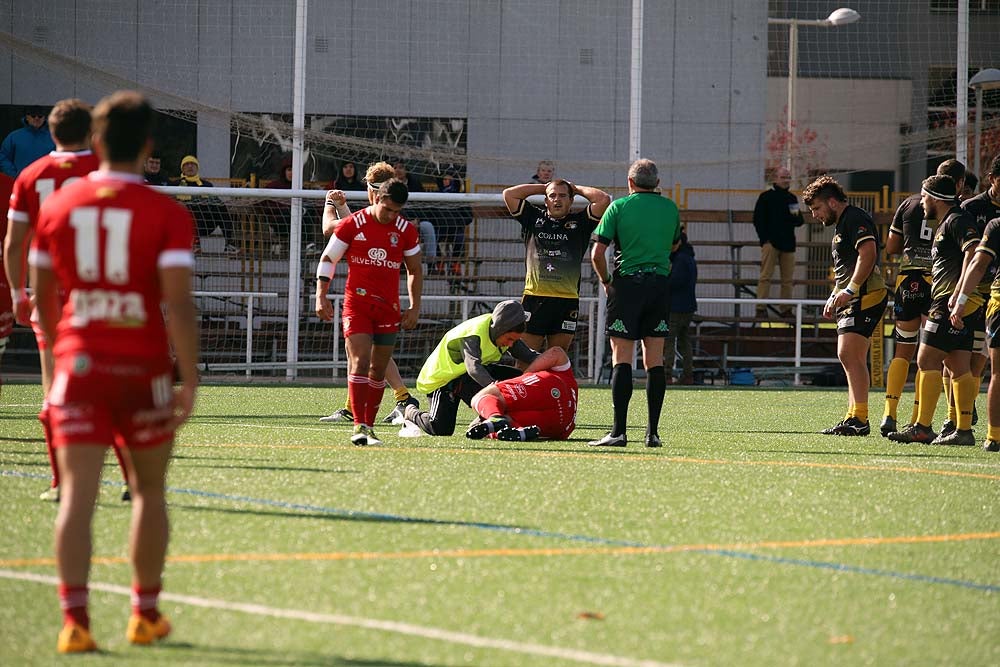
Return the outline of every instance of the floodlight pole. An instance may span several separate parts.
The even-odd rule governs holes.
[[[959,0],[957,15],[956,91],[957,95],[956,106],[956,130],[955,151],[956,159],[964,165],[968,165],[968,94],[969,80],[968,76],[969,10],[968,0]]]
[[[302,189],[304,134],[304,109],[305,97],[307,0],[297,0],[293,70],[293,84],[292,189]],[[287,379],[293,379],[297,377],[300,297],[302,283],[301,278],[302,198],[292,198],[290,215],[288,303],[287,307],[288,325],[288,339],[286,343]],[[253,322],[247,322],[248,328],[253,326]]]
[[[833,12],[825,19],[808,20],[793,18],[767,18],[768,25],[787,25],[789,29],[788,44],[788,73],[785,166],[795,179],[793,148],[793,141],[796,117],[796,105],[798,58],[798,26],[831,27],[837,27],[855,22],[860,19],[860,14],[853,9],[839,8]]]

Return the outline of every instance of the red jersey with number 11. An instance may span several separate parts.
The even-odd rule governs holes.
[[[110,172],[94,172],[85,179],[64,186],[44,201],[29,260],[32,265],[53,270],[60,288],[68,295],[58,326],[54,350],[55,357],[76,352],[87,352],[97,356],[160,358],[168,352],[167,334],[160,307],[162,299],[159,268],[193,267],[193,220],[189,212],[176,201],[147,187],[139,175]]]

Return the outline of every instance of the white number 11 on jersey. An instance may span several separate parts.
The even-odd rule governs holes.
[[[99,225],[105,229],[107,233],[104,248],[104,277],[112,284],[128,284],[128,249],[132,216],[132,210],[115,208],[80,207],[72,210],[69,222],[76,232],[75,237],[75,253],[78,277],[85,282],[97,282],[101,277],[98,248],[99,242]]]

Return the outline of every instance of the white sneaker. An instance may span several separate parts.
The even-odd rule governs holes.
[[[331,414],[331,415],[319,418],[319,422],[325,423],[342,422],[349,422],[353,423],[354,417],[351,411],[347,408],[340,408],[340,409]]]

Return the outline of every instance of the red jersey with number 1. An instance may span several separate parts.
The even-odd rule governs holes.
[[[15,222],[30,224],[33,230],[37,224],[40,205],[49,196],[66,184],[87,175],[98,168],[99,160],[90,150],[77,152],[53,151],[28,165],[16,178],[7,217]]]
[[[41,208],[30,257],[31,264],[54,271],[58,285],[68,295],[56,330],[55,357],[75,352],[87,352],[96,356],[158,358],[168,353],[167,335],[161,311],[160,268],[193,267],[193,220],[189,212],[176,201],[147,187],[139,175],[110,172],[93,172],[88,178],[65,186],[48,198]]]
[[[348,274],[345,289],[345,298],[362,297],[374,297],[391,305],[399,303],[399,278],[404,256],[411,256],[419,251],[419,237],[416,227],[400,215],[391,224],[381,224],[376,220],[369,207],[357,212],[341,221],[334,233],[337,239],[347,246],[344,256],[348,266]]]

